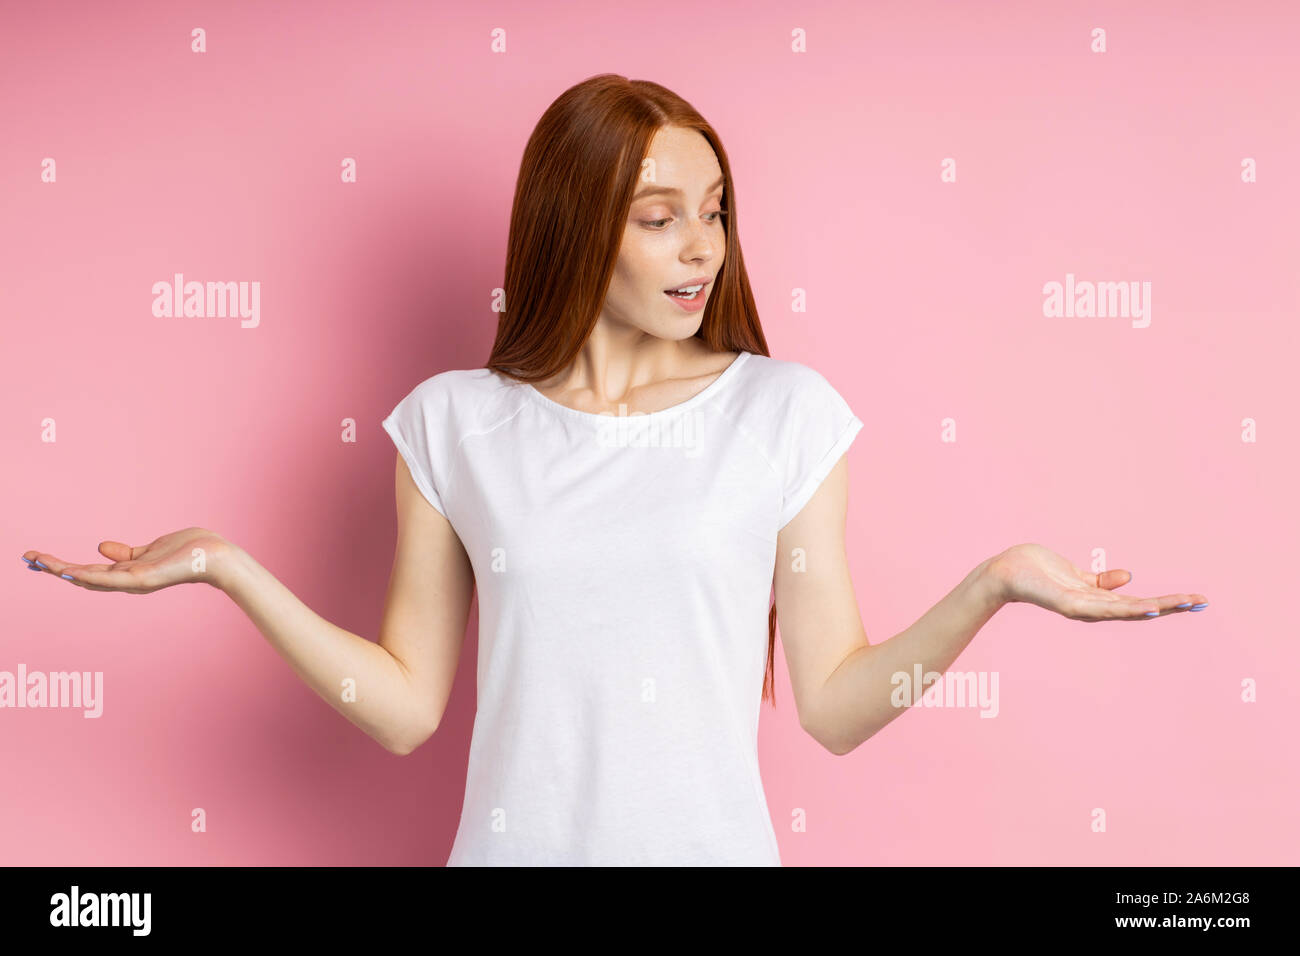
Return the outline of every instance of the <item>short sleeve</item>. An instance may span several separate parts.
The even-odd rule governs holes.
[[[417,386],[399,402],[381,424],[392,440],[407,466],[416,485],[428,502],[443,516],[448,517],[443,495],[448,475],[448,437],[451,427],[446,414],[446,402],[438,402],[439,384],[436,376]]]
[[[783,528],[799,513],[852,443],[863,425],[844,399],[819,372],[801,365],[800,373],[790,400],[790,418],[785,445],[784,494],[778,528]]]

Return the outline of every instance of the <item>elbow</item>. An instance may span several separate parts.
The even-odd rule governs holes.
[[[415,733],[391,739],[382,743],[386,750],[397,756],[406,756],[413,752],[431,737],[437,728],[436,724],[431,727],[423,728]]]
[[[827,751],[836,756],[842,756],[857,748],[858,743],[850,742],[818,728],[814,725],[801,723],[802,728]]]
[[[856,743],[849,744],[836,730],[833,720],[828,720],[821,709],[814,706],[816,702],[806,697],[801,701],[796,698],[796,710],[801,728],[828,752],[837,756],[842,756],[856,747]]]
[[[832,754],[838,756],[842,756],[846,755],[856,748],[857,744],[823,739],[821,742],[823,747]]]
[[[399,756],[404,756],[409,754],[416,748],[412,741],[402,738],[394,738],[392,739],[383,739],[379,740],[380,743],[387,752]]]
[[[832,754],[838,756],[843,756],[849,754],[860,745],[862,741],[853,742],[847,741],[823,740],[822,745]]]

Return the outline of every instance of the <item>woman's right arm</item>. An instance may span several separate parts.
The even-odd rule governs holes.
[[[398,536],[378,644],[342,629],[316,614],[244,550],[233,544],[217,561],[214,583],[241,607],[275,649],[319,696],[394,754],[408,754],[435,732],[449,698],[463,641],[473,587],[473,574],[467,555],[448,521],[422,497],[399,453],[397,460],[396,488]],[[354,680],[355,701],[344,699],[344,681]]]
[[[297,674],[332,707],[394,754],[408,754],[435,732],[448,701],[463,641],[474,584],[471,563],[450,524],[420,493],[399,453],[397,457],[396,496],[399,532],[378,643],[340,628],[316,614],[242,548],[202,528],[176,532],[139,549],[108,541],[99,550],[118,560],[112,565],[71,565],[39,552],[28,552],[55,574],[66,573],[85,588],[145,593],[185,581],[205,581],[229,595]],[[203,547],[207,570],[195,572],[191,566],[194,547]]]

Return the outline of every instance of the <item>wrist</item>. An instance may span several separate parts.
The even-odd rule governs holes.
[[[242,548],[233,543],[223,539],[221,543],[210,552],[206,572],[202,579],[206,583],[228,594],[246,566],[250,557]]]
[[[1013,601],[1009,587],[999,561],[1000,555],[995,555],[980,563],[973,572],[975,588],[992,613]]]

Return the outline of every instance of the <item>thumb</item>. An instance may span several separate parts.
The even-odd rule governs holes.
[[[1098,587],[1111,590],[1129,583],[1132,579],[1131,573],[1125,569],[1113,569],[1098,574]]]
[[[121,542],[113,541],[104,541],[99,544],[98,549],[101,554],[116,562],[126,561],[132,558],[133,549],[128,545]]]

